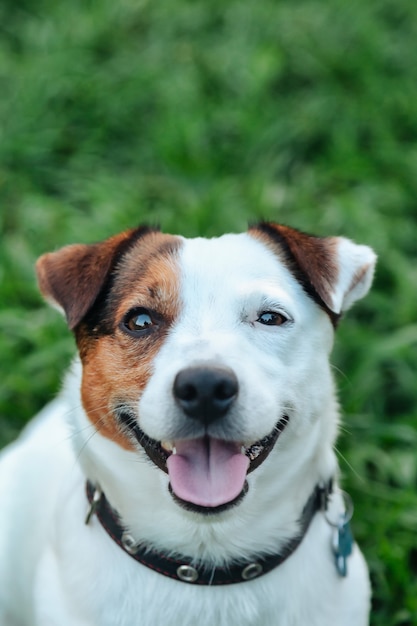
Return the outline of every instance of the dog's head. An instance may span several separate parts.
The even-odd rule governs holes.
[[[127,231],[98,244],[69,246],[41,257],[36,267],[43,296],[65,312],[69,327],[74,331],[83,367],[82,400],[86,414],[100,434],[133,453],[146,454],[156,472],[164,472],[172,496],[179,504],[197,511],[219,512],[243,499],[249,483],[273,450],[285,464],[291,463],[291,455],[302,455],[306,462],[316,454],[321,439],[331,446],[336,433],[336,410],[328,357],[332,345],[333,329],[343,311],[370,289],[376,256],[369,247],[357,245],[344,238],[317,238],[280,225],[264,222],[239,235],[228,235],[215,239],[189,239],[169,235],[144,227]]]

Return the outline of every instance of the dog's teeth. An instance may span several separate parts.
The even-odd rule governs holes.
[[[163,441],[162,443],[161,441],[161,446],[165,451],[170,452],[177,453],[173,451],[176,449],[175,448],[174,444],[172,442],[168,441]]]
[[[172,454],[175,455],[177,454],[177,450],[175,446],[175,444],[172,448]]]
[[[260,455],[264,448],[260,445],[253,445],[248,451],[249,457],[251,461],[253,461]]]
[[[242,445],[241,448],[241,454],[245,455],[246,453],[246,449],[244,445]]]

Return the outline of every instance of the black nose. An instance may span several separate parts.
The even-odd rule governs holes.
[[[207,425],[224,415],[233,403],[238,393],[238,381],[233,371],[229,368],[201,366],[202,367],[191,367],[178,372],[174,382],[173,391],[176,400],[187,416],[200,421]]]

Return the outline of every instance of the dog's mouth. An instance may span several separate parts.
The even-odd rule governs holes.
[[[277,423],[269,435],[249,445],[237,442],[218,439],[207,435],[196,439],[183,439],[172,441],[158,441],[151,438],[142,431],[133,416],[127,413],[121,412],[117,416],[133,433],[151,461],[159,468],[170,476],[170,491],[175,500],[186,509],[204,513],[218,513],[239,503],[248,491],[247,475],[258,467],[266,460],[289,420],[285,414]]]

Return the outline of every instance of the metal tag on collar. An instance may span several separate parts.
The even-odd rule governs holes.
[[[338,574],[342,577],[347,577],[347,559],[352,552],[354,541],[350,526],[349,520],[347,520],[345,515],[342,515],[340,523],[335,531],[333,539],[333,550],[335,558],[336,567]]]
[[[92,500],[85,519],[85,524],[88,525],[92,517],[95,513],[100,502],[102,497],[102,491],[100,487],[96,485],[94,492]]]
[[[332,539],[332,549],[335,559],[335,563],[338,574],[342,577],[346,577],[348,572],[347,569],[347,559],[352,553],[354,541],[350,525],[350,521],[353,515],[354,508],[352,500],[348,493],[340,490],[339,493],[342,497],[344,506],[344,510],[339,515],[337,520],[330,519],[329,512],[325,512],[325,518],[328,524],[334,528]]]

